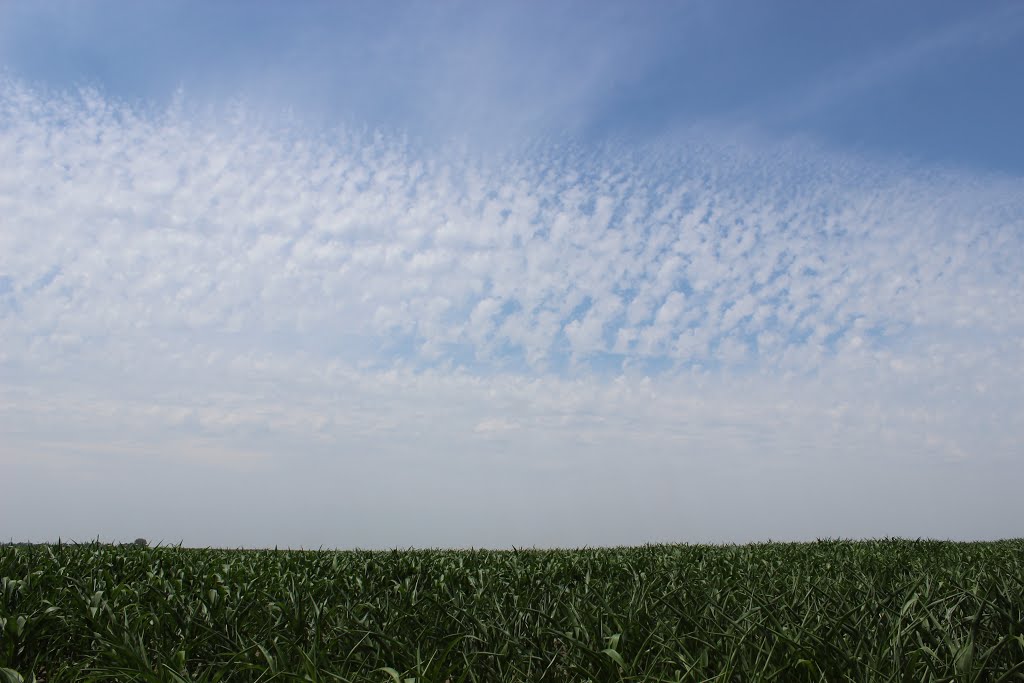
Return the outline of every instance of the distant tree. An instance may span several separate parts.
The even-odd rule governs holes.
[[[138,538],[132,543],[136,546],[143,547],[148,547],[148,541],[144,538]]]

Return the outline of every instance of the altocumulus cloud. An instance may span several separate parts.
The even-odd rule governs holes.
[[[139,514],[156,532],[195,543],[418,544],[566,544],[892,534],[973,536],[1013,534],[1013,478],[1024,479],[1019,443],[1024,442],[1024,181],[832,155],[807,145],[729,145],[685,140],[648,154],[535,146],[497,158],[414,148],[395,136],[342,129],[326,132],[259,119],[242,106],[200,111],[181,101],[164,111],[126,105],[95,91],[46,92],[7,77],[0,89],[0,461],[27,484],[2,504],[11,515],[38,485],[101,510],[111,528],[132,535],[117,506],[146,501]],[[203,527],[214,495],[251,521]],[[31,528],[42,535],[59,528],[56,511]],[[310,514],[288,513],[289,500],[303,502]]]

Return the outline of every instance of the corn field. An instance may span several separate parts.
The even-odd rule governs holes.
[[[1024,681],[1024,540],[979,543],[885,540],[719,546],[664,545],[629,548],[569,550],[249,551],[85,544],[0,547],[0,681],[372,681],[377,683],[491,681]]]

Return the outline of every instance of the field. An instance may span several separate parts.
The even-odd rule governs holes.
[[[586,681],[1024,681],[1024,540],[977,543],[886,540],[733,546],[648,546],[633,548],[548,551],[242,551],[101,545],[0,546],[1,680],[248,681]]]

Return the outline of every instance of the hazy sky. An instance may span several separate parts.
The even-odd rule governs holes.
[[[257,3],[1,2],[0,16],[0,539],[146,539],[190,545],[328,547],[596,545],[900,535],[980,539],[1024,535],[1024,5],[1016,2],[718,2],[600,3],[582,2]]]

